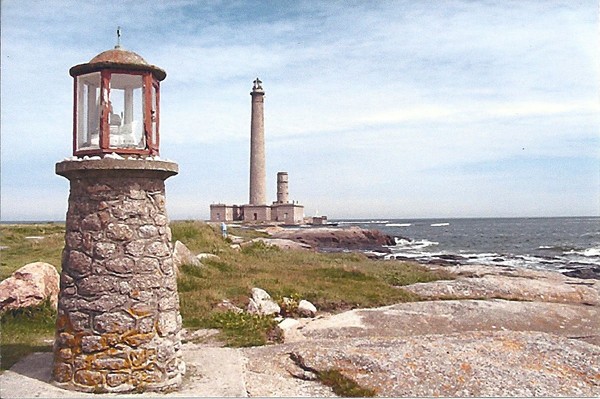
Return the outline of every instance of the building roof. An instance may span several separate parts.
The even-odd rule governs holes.
[[[141,56],[134,52],[126,50],[119,46],[115,46],[115,48],[102,52],[95,56],[87,63],[77,65],[72,67],[69,72],[71,76],[76,76],[109,68],[118,69],[140,70],[145,71],[151,71],[160,82],[166,78],[166,71],[145,61]]]

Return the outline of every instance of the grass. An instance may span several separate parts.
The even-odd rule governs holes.
[[[372,397],[376,396],[376,391],[372,389],[362,387],[353,380],[343,375],[339,370],[332,369],[317,372],[318,379],[325,385],[331,387],[335,394],[341,397]]]
[[[52,350],[52,342],[54,335],[56,315],[56,309],[47,301],[39,306],[29,308],[9,310],[0,316],[1,345],[0,356],[0,370],[7,370],[21,358],[33,352],[48,352]]]
[[[337,312],[358,307],[372,307],[419,300],[417,296],[398,287],[418,282],[452,278],[442,271],[431,271],[419,265],[397,261],[374,261],[360,254],[323,254],[306,251],[284,251],[260,242],[244,246],[241,251],[231,248],[230,240],[222,238],[219,226],[196,221],[179,221],[171,223],[173,241],[180,240],[194,253],[206,252],[218,255],[218,259],[203,259],[204,267],[182,265],[178,283],[181,310],[184,326],[190,328],[204,327],[221,329],[223,339],[231,346],[250,346],[279,341],[279,337],[274,332],[275,323],[272,318],[225,313],[215,310],[215,306],[225,298],[243,309],[247,306],[251,287],[264,288],[282,306],[284,297],[292,298],[296,303],[301,299],[308,299],[321,311]],[[64,224],[39,224],[35,225],[0,225],[0,245],[8,247],[0,252],[2,257],[0,275],[4,279],[21,266],[34,261],[48,262],[60,269],[61,252],[64,245]],[[44,340],[51,339],[54,331],[54,315],[45,307],[32,309],[30,313],[7,313],[2,316],[2,333],[0,339],[3,367],[10,367],[14,360],[27,353],[49,347],[44,345]],[[231,227],[229,233],[248,239],[266,235],[260,231],[239,227]],[[42,240],[25,239],[28,236],[44,236]]]
[[[0,252],[0,279],[2,280],[8,277],[16,270],[26,264],[39,261],[50,263],[56,267],[60,273],[61,267],[61,255],[64,244],[64,240],[65,228],[64,224],[54,223],[48,223],[44,224],[0,225],[0,246],[5,247]],[[44,237],[41,239],[28,239],[25,237]]]

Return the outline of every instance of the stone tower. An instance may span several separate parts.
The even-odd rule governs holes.
[[[53,383],[66,389],[90,392],[133,392],[174,390],[181,384],[185,369],[181,354],[179,301],[172,257],[171,236],[166,212],[165,179],[178,173],[177,163],[159,160],[159,87],[166,74],[162,69],[149,64],[138,55],[117,47],[96,56],[88,63],[75,66],[69,70],[75,81],[73,157],[56,164],[56,173],[67,178],[70,184],[54,350]]]
[[[289,201],[288,196],[289,198],[288,187],[288,172],[277,172],[277,199],[276,204],[287,204]]]
[[[266,195],[266,180],[265,149],[264,126],[264,97],[265,93],[261,85],[262,82],[256,77],[251,94],[252,98],[251,113],[251,140],[250,163],[250,188],[249,205],[255,205],[262,206],[267,204]]]

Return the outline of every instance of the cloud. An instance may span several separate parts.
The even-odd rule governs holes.
[[[64,186],[50,182],[46,192],[26,183],[48,181],[55,162],[71,154],[72,82],[68,69],[115,45],[117,24],[123,28],[122,44],[168,72],[161,88],[162,149],[166,156],[180,162],[183,170],[171,183],[169,209],[179,215],[206,217],[210,201],[224,200],[243,202],[247,194],[247,159],[252,79],[260,75],[267,93],[265,102],[269,179],[279,170],[289,170],[292,190],[309,208],[343,216],[382,212],[402,214],[507,214],[507,205],[496,204],[498,196],[479,193],[467,184],[475,179],[477,189],[495,192],[493,183],[504,165],[513,165],[503,176],[515,174],[527,182],[527,168],[531,169],[532,198],[523,195],[522,187],[503,185],[502,198],[510,198],[515,214],[599,213],[585,198],[596,195],[597,172],[586,166],[579,174],[565,165],[574,157],[599,161],[598,102],[597,3],[589,1],[494,1],[292,2],[212,2],[182,1],[156,2],[83,2],[55,0],[49,13],[47,3],[34,1],[2,1],[2,215],[23,214],[21,197],[29,190],[64,205]],[[569,170],[571,181],[588,180],[591,185],[571,185],[561,194],[551,190],[553,179],[543,174],[537,163],[519,163],[521,159],[540,160]],[[547,210],[536,208],[539,198],[550,198]],[[488,166],[474,179],[472,168]],[[47,214],[62,217],[51,205]]]

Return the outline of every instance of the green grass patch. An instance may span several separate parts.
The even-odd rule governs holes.
[[[44,224],[18,225],[0,225],[0,245],[2,248],[0,251],[0,279],[4,279],[8,277],[17,269],[29,263],[41,261],[52,264],[60,271],[61,267],[61,256],[64,245],[65,228],[64,224],[56,223],[48,223]]]
[[[39,306],[20,309],[8,310],[0,317],[0,370],[5,370],[10,368],[22,357],[34,352],[48,351],[52,351],[52,344],[48,341],[54,338],[56,311],[48,300]]]
[[[338,370],[333,369],[331,370],[320,371],[316,373],[318,378],[324,385],[331,387],[335,394],[341,397],[372,397],[376,396],[376,391],[372,389],[362,387],[353,380],[345,376]]]
[[[246,313],[237,313],[230,311],[214,313],[209,319],[207,325],[208,327],[221,329],[221,335],[230,347],[238,347],[259,346],[274,342],[280,342],[281,338],[276,329],[277,323],[272,316],[265,316]]]

